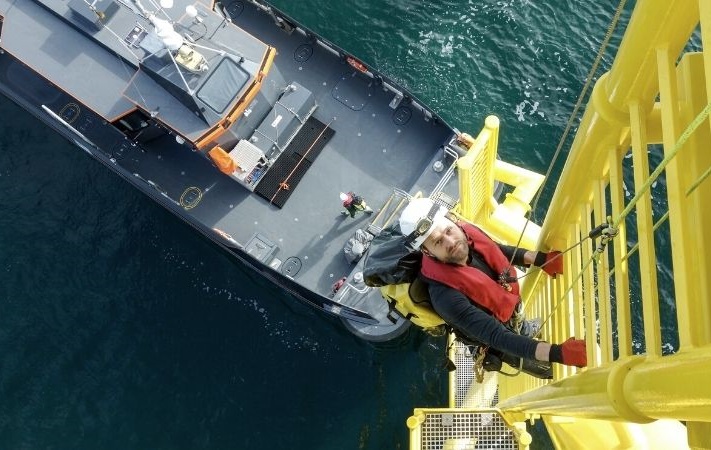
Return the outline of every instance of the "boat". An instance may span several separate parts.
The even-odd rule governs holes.
[[[404,333],[410,322],[392,312],[378,291],[362,283],[362,255],[373,237],[394,222],[400,210],[412,196],[437,193],[438,202],[453,207],[458,190],[454,164],[466,152],[472,137],[455,129],[393,80],[263,1],[211,0],[0,0],[0,91],[92,157],[254,271],[298,299],[342,319],[348,330],[369,341],[387,341]],[[369,207],[353,217],[343,214],[341,194],[361,196]]]

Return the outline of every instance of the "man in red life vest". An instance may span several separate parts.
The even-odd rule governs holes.
[[[420,277],[427,283],[432,306],[445,322],[469,339],[519,358],[546,361],[581,367],[587,365],[585,341],[571,338],[561,344],[551,344],[539,341],[525,335],[527,330],[519,335],[521,306],[515,272],[508,262],[512,260],[514,265],[533,265],[541,267],[551,277],[564,273],[560,252],[535,252],[498,244],[476,227],[465,222],[455,222],[449,219],[445,208],[437,205],[430,199],[413,199],[402,213],[399,221],[402,234],[410,237],[410,247],[423,251],[423,257]]]

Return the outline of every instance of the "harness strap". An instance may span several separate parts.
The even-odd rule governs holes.
[[[389,310],[386,316],[393,324],[397,322],[397,317],[393,317],[393,313],[408,320],[414,317],[420,317],[415,314],[411,312],[408,312],[407,315],[403,315],[396,307],[396,300],[389,296],[386,300],[388,304]]]

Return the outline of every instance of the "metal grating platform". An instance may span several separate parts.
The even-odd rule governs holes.
[[[450,376],[450,404],[448,409],[416,409],[414,414],[408,421],[408,426],[414,431],[411,435],[411,448],[422,450],[437,450],[520,449],[514,432],[506,423],[497,409],[493,407],[498,401],[497,374],[486,372],[482,383],[476,383],[474,371],[474,360],[470,348],[450,336],[449,357],[457,368]]]
[[[517,450],[519,447],[513,432],[507,426],[496,410],[491,411],[469,412],[468,411],[456,412],[428,413],[420,428],[421,433],[420,450],[440,450],[452,448],[469,450],[482,449],[506,449]]]
[[[475,382],[474,369],[474,361],[470,349],[465,345],[459,341],[455,341],[450,353],[450,358],[454,363],[456,367],[453,384],[455,404],[450,406],[458,408],[487,408],[495,406],[498,402],[498,381],[496,372],[485,372],[484,379],[481,384]]]

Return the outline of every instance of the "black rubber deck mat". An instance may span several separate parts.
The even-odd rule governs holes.
[[[294,138],[285,152],[292,151],[300,157],[306,155],[305,159],[313,163],[327,143],[335,133],[335,131],[311,116],[302,127],[298,134]]]
[[[335,133],[336,132],[311,116],[307,121],[282,154],[262,178],[256,188],[255,193],[278,207],[282,208],[301,180],[312,163]]]

